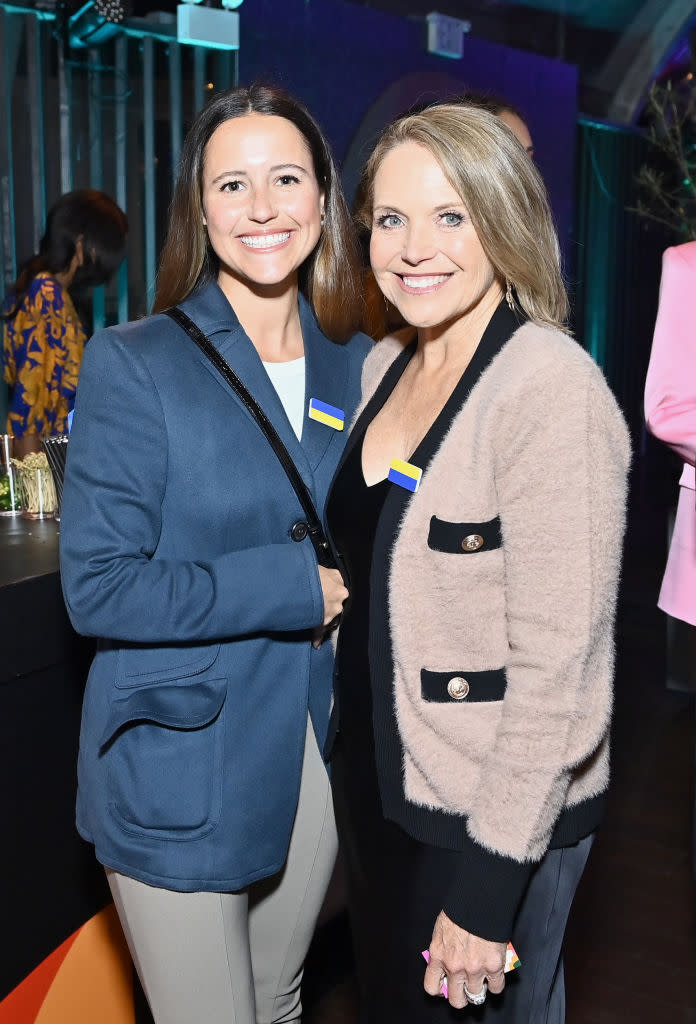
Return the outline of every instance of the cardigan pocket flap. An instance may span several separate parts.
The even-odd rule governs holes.
[[[501,669],[472,672],[459,671],[435,672],[424,669],[421,670],[421,695],[424,701],[435,703],[456,703],[460,702],[475,703],[500,701],[504,698],[506,686],[506,670]]]
[[[105,747],[123,727],[136,722],[148,722],[178,730],[194,730],[206,726],[218,716],[226,698],[227,688],[227,678],[201,680],[185,686],[175,684],[150,687],[133,692],[124,698],[115,700],[112,704],[106,726],[101,739],[101,749]]]
[[[220,649],[220,642],[201,646],[197,644],[184,644],[165,646],[149,646],[138,644],[129,644],[120,646],[118,654],[118,663],[115,682],[119,689],[138,688],[152,683],[181,681],[182,685],[187,685],[186,680],[211,668],[218,656]]]
[[[454,554],[470,554],[500,548],[502,544],[501,526],[499,516],[486,522],[454,523],[432,516],[430,522],[428,545],[432,550]]]

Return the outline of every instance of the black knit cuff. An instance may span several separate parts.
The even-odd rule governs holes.
[[[443,907],[445,913],[458,925],[472,934],[491,941],[508,942],[511,938],[513,924],[523,895],[531,875],[537,865],[529,862],[523,863],[492,853],[469,839],[461,851],[461,868],[450,882]]]

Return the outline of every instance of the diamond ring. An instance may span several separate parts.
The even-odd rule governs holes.
[[[476,1006],[482,1005],[485,1002],[487,994],[487,984],[484,979],[482,990],[478,993],[471,993],[465,985],[464,988],[464,993],[469,1003]]]

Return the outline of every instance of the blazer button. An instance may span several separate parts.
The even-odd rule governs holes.
[[[465,678],[459,676],[455,676],[448,681],[447,689],[449,696],[455,700],[464,700],[468,695],[471,688]]]
[[[291,527],[290,534],[293,541],[300,542],[304,540],[308,534],[308,525],[302,521],[298,521]]]
[[[465,536],[461,543],[461,547],[466,551],[475,551],[480,549],[484,545],[484,540],[482,536],[477,534],[473,534]]]

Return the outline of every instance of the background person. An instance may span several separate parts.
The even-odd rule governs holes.
[[[107,194],[93,189],[82,189],[63,194],[50,209],[38,253],[23,264],[4,304],[3,318],[3,352],[4,378],[11,390],[6,430],[15,436],[14,452],[17,457],[29,451],[40,450],[42,437],[67,432],[66,419],[73,406],[86,337],[86,333],[68,291],[75,286],[90,287],[107,283],[124,257],[127,228],[127,217]]]
[[[380,139],[366,169],[364,224],[371,227],[371,263],[380,289],[418,331],[417,342],[405,348],[392,338],[377,344],[363,371],[363,402],[331,491],[326,516],[336,544],[346,560],[350,590],[337,645],[337,736],[334,743],[332,781],[348,880],[358,970],[367,1024],[416,1024],[449,1019],[445,1000],[437,996],[446,977],[452,1007],[486,1002],[476,1019],[532,1024],[564,1021],[561,948],[568,911],[601,816],[607,784],[613,665],[613,624],[623,529],[629,444],[625,423],[597,365],[562,329],[567,307],[551,213],[541,177],[509,131],[485,111],[438,105],[395,123]],[[506,941],[512,940],[522,962],[501,999],[485,996],[503,991]],[[430,951],[424,993],[421,950]]]
[[[320,753],[327,729],[333,670],[332,645],[313,644],[317,630],[337,616],[347,593],[338,570],[319,567],[298,499],[269,443],[248,411],[180,326],[158,312],[177,304],[209,337],[274,424],[321,512],[346,433],[307,416],[312,397],[351,416],[358,399],[360,370],[370,340],[354,332],[361,310],[357,246],[327,141],[302,104],[275,89],[255,86],[223,92],[200,112],[185,140],[158,280],[155,316],[97,334],[87,348],[68,454],[61,536],[62,577],[68,610],[77,631],[100,638],[85,694],[79,761],[78,827],[102,863],[156,1024],[259,1024],[299,1021],[302,965],[335,859],[336,837],[327,772]]]
[[[690,313],[690,300],[696,280],[696,241],[666,249],[664,254],[659,306],[645,388],[645,413],[648,429],[680,456],[684,463],[681,477],[677,512],[665,573],[658,602],[659,607],[673,617],[696,626],[696,487],[694,465],[696,461],[696,334]]]
[[[696,682],[696,574],[696,335],[690,312],[690,301],[696,278],[696,241],[666,249],[664,254],[658,311],[645,387],[645,418],[649,431],[670,447],[684,462],[679,482],[677,511],[670,541],[667,561],[657,605],[669,615],[688,624],[688,641],[686,645],[687,678],[692,687]],[[693,863],[696,874],[696,814],[695,810]]]
[[[534,159],[534,146],[528,123],[522,112],[505,98],[495,93],[473,90],[467,91],[447,101],[465,107],[483,110],[497,117],[508,126],[525,150],[530,158]]]

